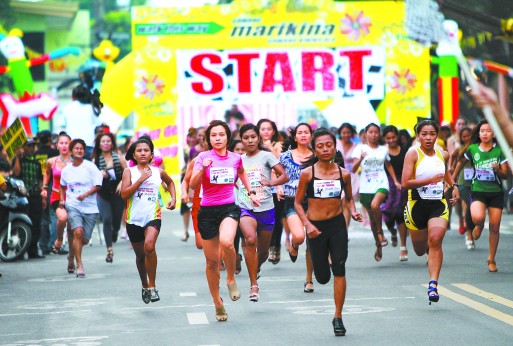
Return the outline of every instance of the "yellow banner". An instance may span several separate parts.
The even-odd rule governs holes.
[[[17,150],[22,147],[27,140],[27,135],[26,137],[25,131],[21,122],[19,118],[17,118],[5,132],[0,138],[10,160],[12,160],[16,155]]]
[[[406,38],[403,22],[405,15],[405,4],[397,1],[337,2],[329,0],[275,1],[245,0],[230,4],[197,8],[167,8],[133,7],[133,50],[134,105],[138,120],[138,133],[150,133],[157,147],[166,158],[166,166],[173,172],[179,172],[179,137],[185,136],[188,126],[205,126],[214,118],[223,119],[224,111],[236,103],[248,121],[255,122],[264,117],[274,119],[281,129],[294,124],[300,119],[319,126],[338,126],[345,121],[352,122],[359,128],[374,119],[412,131],[418,117],[430,118],[429,50]]]

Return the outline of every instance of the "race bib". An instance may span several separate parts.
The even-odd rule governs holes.
[[[80,183],[75,183],[77,184],[71,184],[68,186],[68,190],[70,190],[73,195],[77,196],[81,195],[89,190],[86,186]]]
[[[257,187],[261,186],[261,175],[260,171],[249,171],[248,169],[247,174],[251,187]]]
[[[339,180],[314,180],[313,184],[314,196],[316,198],[333,198],[341,196],[341,185]]]
[[[419,196],[423,199],[441,199],[443,196],[443,182],[439,182],[437,183],[429,184],[417,189]]]
[[[365,172],[365,178],[367,181],[368,182],[375,182],[379,180],[379,172]]]
[[[472,168],[465,168],[464,171],[464,180],[468,181],[472,180],[472,179],[474,175],[474,169]]]
[[[495,181],[495,174],[493,170],[494,169],[476,169],[476,174],[477,180],[482,181]]]
[[[211,168],[210,169],[210,183],[213,184],[233,184],[235,180],[234,177],[234,169],[230,167],[213,167]]]

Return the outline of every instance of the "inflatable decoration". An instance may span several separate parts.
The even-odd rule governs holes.
[[[18,99],[9,94],[0,94],[1,125],[5,127],[10,126],[18,116],[20,117],[24,126],[28,136],[33,136],[38,131],[37,126],[37,116],[46,120],[50,119],[57,109],[58,104],[49,94],[43,93],[35,95],[33,89],[33,79],[30,71],[30,67],[40,65],[52,60],[60,58],[69,54],[79,55],[80,49],[73,47],[68,47],[60,49],[54,51],[29,60],[25,56],[25,48],[21,38],[23,35],[22,31],[18,29],[14,29],[6,36],[0,33],[0,52],[6,57],[8,62],[7,66],[0,66],[0,74],[10,73]]]

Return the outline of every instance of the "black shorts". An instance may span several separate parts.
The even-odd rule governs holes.
[[[159,219],[149,221],[144,227],[126,223],[126,231],[131,243],[138,243],[145,240],[145,232],[146,228],[151,227],[149,226],[156,228],[159,233],[160,233],[161,225],[161,220]]]
[[[183,215],[191,211],[190,210],[190,209],[187,204],[182,202],[180,206],[180,215]]]
[[[51,206],[54,211],[55,212],[59,206],[60,202],[59,200],[53,202],[52,201]]]
[[[428,227],[428,221],[432,218],[442,218],[448,221],[449,211],[447,203],[445,199],[437,200],[425,200],[422,199],[418,200],[409,200],[404,210],[404,216],[406,227],[412,231],[422,230]]]
[[[504,207],[504,192],[485,192],[471,191],[471,198],[472,202],[477,201],[482,202],[486,207],[491,208],[497,208],[502,210]]]
[[[215,206],[201,206],[198,215],[198,226],[202,239],[206,240],[211,239],[217,236],[219,232],[219,227],[222,221],[226,218],[231,218],[237,221],[240,219],[241,211],[239,207],[234,203],[230,204]]]

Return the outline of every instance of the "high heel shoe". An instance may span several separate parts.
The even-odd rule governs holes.
[[[408,252],[406,247],[401,246],[400,249],[401,253],[399,258],[401,262],[406,261],[408,261]]]
[[[432,302],[438,302],[439,300],[439,295],[437,289],[437,285],[438,285],[437,281],[433,280],[430,280],[428,286],[428,294],[429,304],[430,306]]]
[[[346,330],[343,324],[342,319],[343,318],[334,318],[332,322],[334,333],[337,336],[345,336],[346,332]]]
[[[378,242],[380,241],[376,242],[376,250],[374,256],[375,261],[378,262],[382,260],[382,246],[380,242]]]
[[[292,262],[295,263],[297,259],[298,255],[299,246],[296,246],[292,241],[291,244],[289,251],[289,255]],[[292,255],[290,251],[290,250],[295,249],[297,253],[296,255]]]
[[[106,260],[107,263],[112,263],[113,261],[113,252],[112,248],[110,248],[106,251],[108,252],[105,260]]]
[[[74,258],[69,256],[68,257],[68,263],[67,270],[68,274],[74,274],[75,272]]]
[[[187,242],[187,241],[189,238],[189,234],[187,231],[181,239],[181,241],[186,242]]]
[[[258,285],[252,285],[250,288],[249,300],[253,302],[258,302],[259,298],[259,289]],[[251,292],[252,289],[255,289],[255,287],[257,292]]]
[[[496,266],[496,262],[494,261],[487,260],[489,261],[487,261],[488,265],[488,268],[489,272],[497,272],[498,270]]]

